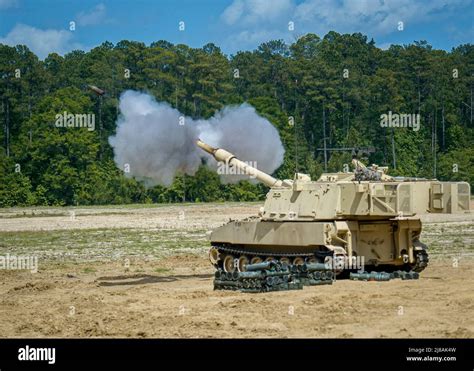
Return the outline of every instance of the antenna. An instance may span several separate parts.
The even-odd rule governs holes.
[[[295,119],[293,120],[294,130],[295,153],[295,174],[299,172],[298,165],[298,142],[297,123],[296,116],[298,108],[296,96],[298,79],[295,79],[295,87],[294,91],[295,103],[295,114],[294,112]]]
[[[327,172],[327,163],[328,161],[327,156],[326,133],[326,121],[325,110],[324,101],[322,106],[323,110],[323,132],[324,150],[324,158],[325,172]]]

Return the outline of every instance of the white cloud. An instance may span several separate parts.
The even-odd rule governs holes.
[[[244,11],[245,5],[244,1],[240,0],[234,0],[232,4],[227,7],[224,11],[221,16],[224,22],[230,25],[235,24],[239,18],[243,15]]]
[[[380,43],[380,44],[378,43],[376,44],[378,48],[384,50],[388,50],[393,43],[389,42],[384,42],[386,43]]]
[[[264,22],[276,20],[291,11],[293,7],[292,0],[234,0],[224,11],[221,16],[222,20],[229,25],[239,24],[243,25],[254,24],[261,21]]]
[[[227,36],[224,42],[224,47],[231,51],[255,47],[263,42],[276,39],[287,39],[289,35],[286,28],[289,20],[287,17],[292,14],[294,7],[292,0],[234,0],[224,11],[221,15],[221,20],[236,31]]]
[[[88,12],[80,12],[77,16],[77,23],[82,26],[86,26],[99,24],[100,23],[104,20],[106,13],[106,8],[104,4],[100,3],[93,8]]]
[[[40,29],[24,24],[17,24],[6,36],[0,39],[0,43],[12,46],[23,44],[28,46],[40,59],[44,59],[49,53],[54,52],[61,54],[68,52],[75,49],[82,49],[80,44],[72,42],[73,36],[71,32],[64,30],[47,29],[45,30]]]
[[[294,14],[296,19],[304,24],[316,25],[318,29],[326,31],[333,30],[340,32],[359,32],[368,33],[372,36],[378,36],[396,32],[399,22],[403,22],[404,27],[429,20],[435,12],[445,12],[464,4],[468,4],[471,0],[433,0],[424,2],[409,0],[344,0],[337,2],[330,0],[307,0],[297,6]]]
[[[239,45],[239,48],[244,47],[259,45],[270,40],[283,39],[287,38],[287,35],[275,30],[269,30],[263,29],[261,30],[257,30],[251,31],[245,30],[231,36],[227,41],[230,45],[231,44]]]
[[[221,13],[221,20],[227,26],[226,30],[227,34],[226,42],[231,50],[240,49],[246,47],[256,47],[258,42],[279,38],[291,41],[298,35],[310,32],[323,36],[328,32],[333,30],[340,33],[349,33],[360,32],[371,38],[383,38],[388,35],[399,33],[399,22],[403,22],[403,26],[405,30],[418,24],[428,22],[434,18],[441,19],[449,19],[456,9],[471,4],[474,0],[428,0],[424,1],[404,0],[306,0],[302,1],[292,0],[235,0]],[[288,29],[288,21],[294,22],[294,32]]]
[[[10,8],[15,7],[18,5],[18,0],[0,0],[0,9],[6,9]]]

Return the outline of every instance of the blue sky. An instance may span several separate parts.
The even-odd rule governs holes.
[[[8,45],[25,44],[42,58],[54,51],[63,54],[74,49],[89,49],[107,40],[115,43],[123,39],[141,41],[147,44],[162,39],[175,43],[184,43],[194,47],[200,47],[209,42],[214,42],[227,54],[233,54],[239,50],[253,50],[262,42],[281,38],[290,43],[308,31],[322,36],[331,30],[343,33],[360,32],[375,40],[379,47],[386,48],[391,44],[406,44],[418,40],[426,40],[436,48],[448,50],[463,43],[472,43],[474,39],[474,0],[244,0],[137,0],[133,1],[113,0],[0,0],[0,42]],[[179,21],[184,21],[185,31],[179,31]],[[70,30],[70,21],[75,22],[75,31]],[[293,22],[294,30],[289,30],[289,22]],[[399,30],[399,22],[403,22],[403,30]]]

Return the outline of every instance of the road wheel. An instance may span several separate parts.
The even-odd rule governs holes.
[[[223,260],[223,270],[226,272],[234,272],[235,268],[234,256],[230,254],[229,254],[225,256]]]
[[[263,261],[262,258],[258,257],[259,256],[255,256],[251,258],[250,263],[251,264],[257,264],[262,262]]]
[[[217,266],[220,256],[220,254],[217,248],[213,247],[212,247],[209,252],[209,258],[212,265]]]
[[[304,263],[304,259],[301,257],[295,257],[293,260],[293,265],[303,265]]]
[[[244,272],[246,271],[246,267],[249,263],[249,260],[247,256],[243,255],[241,255],[238,260],[238,271],[240,272]]]

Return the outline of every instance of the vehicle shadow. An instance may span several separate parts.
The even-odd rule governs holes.
[[[139,274],[133,274],[129,275],[125,275],[109,276],[100,277],[95,280],[100,286],[117,286],[138,285],[160,283],[165,283],[172,282],[180,280],[193,279],[207,280],[214,276],[211,274],[202,274],[180,275],[171,275],[167,276],[161,275]]]

